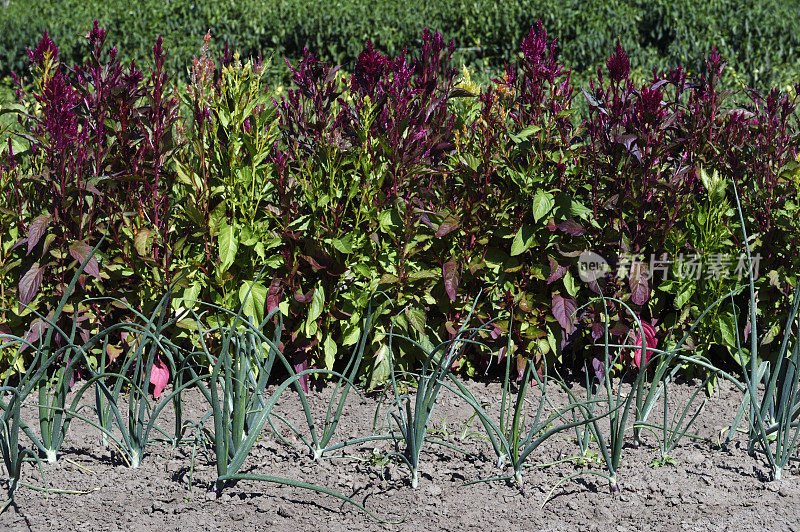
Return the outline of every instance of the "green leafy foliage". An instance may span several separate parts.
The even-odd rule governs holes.
[[[740,222],[731,210],[731,182],[742,186],[744,217],[754,251],[763,254],[757,311],[765,359],[773,356],[784,326],[778,319],[797,283],[798,187],[796,91],[723,91],[725,64],[714,50],[698,76],[678,67],[643,83],[634,75],[638,59],[619,42],[594,80],[582,88],[565,61],[570,46],[538,24],[526,33],[502,76],[482,86],[455,68],[460,48],[433,31],[422,31],[418,45],[400,54],[374,43],[359,45],[354,64],[334,66],[308,50],[287,64],[291,86],[270,86],[268,62],[244,59],[229,46],[216,50],[209,32],[191,65],[189,83],[172,86],[164,71],[171,57],[157,39],[148,77],[109,50],[105,32],[96,24],[86,36],[85,61],[75,69],[66,68],[68,53],[46,37],[31,52],[31,83],[21,85],[21,100],[1,110],[20,118],[4,151],[0,246],[0,296],[5,327],[32,342],[55,306],[69,275],[103,234],[107,239],[87,264],[73,302],[63,309],[62,320],[78,316],[77,335],[95,334],[99,322],[151,314],[168,286],[173,292],[169,304],[176,316],[203,303],[238,309],[254,324],[278,310],[287,332],[282,349],[297,373],[315,368],[333,371],[359,339],[371,294],[381,289],[389,296],[372,310],[373,337],[364,350],[360,378],[374,386],[390,378],[390,358],[382,343],[391,328],[428,348],[453,337],[470,308],[465,293],[485,293],[473,316],[485,322],[499,309],[517,317],[513,326],[503,319],[478,333],[482,342],[496,346],[505,333],[536,368],[592,359],[604,325],[598,307],[579,305],[600,293],[635,310],[610,309],[610,335],[620,338],[636,337],[636,318],[648,327],[648,339],[668,347],[691,328],[687,344],[715,361],[750,354],[735,347],[735,319],[746,320],[747,300],[737,295],[733,307],[712,304],[741,285],[736,276],[707,277],[719,256],[737,251]],[[579,262],[587,251],[601,254],[611,267],[597,279],[581,279]],[[493,356],[470,350],[453,368],[472,375],[488,367]],[[137,349],[127,337],[112,340],[102,354],[110,364]],[[662,277],[643,261],[623,269],[625,256],[673,258]],[[402,369],[415,368],[420,353],[399,343],[391,358]],[[673,259],[697,254],[701,276],[689,276]],[[230,315],[198,314],[206,327],[221,326]],[[195,324],[185,317],[174,322],[184,343]],[[713,317],[696,327],[692,324],[710,306]],[[303,387],[318,373],[309,371],[298,382]],[[25,359],[15,359],[15,372],[24,370]]]

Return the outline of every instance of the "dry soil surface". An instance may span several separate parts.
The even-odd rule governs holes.
[[[176,447],[164,441],[150,446],[139,469],[130,469],[115,453],[102,446],[99,431],[85,422],[75,421],[56,464],[43,463],[44,480],[35,464],[25,465],[23,479],[27,484],[87,492],[83,494],[49,494],[23,487],[16,494],[16,504],[0,516],[0,530],[179,530],[204,529],[247,530],[641,530],[800,530],[800,476],[795,465],[779,482],[769,481],[764,459],[747,455],[743,436],[723,451],[717,444],[719,431],[729,424],[742,396],[729,384],[722,383],[708,400],[691,431],[699,438],[684,438],[673,454],[676,464],[653,468],[657,441],[651,433],[639,449],[627,444],[623,451],[619,493],[611,494],[604,479],[588,473],[559,485],[545,504],[546,496],[560,480],[587,467],[602,472],[602,464],[578,465],[570,461],[542,467],[577,454],[575,432],[564,432],[549,439],[531,454],[523,488],[509,481],[466,483],[509,474],[496,468],[496,457],[470,407],[451,392],[444,391],[433,413],[431,434],[470,454],[463,454],[440,445],[428,444],[422,454],[419,489],[411,489],[407,468],[389,454],[395,449],[391,440],[351,446],[315,463],[300,440],[277,421],[278,434],[266,429],[243,467],[244,472],[278,476],[320,484],[353,498],[389,524],[377,521],[356,508],[333,497],[299,488],[244,480],[216,495],[208,490],[215,473],[212,449],[192,444],[194,432],[186,432],[187,442]],[[388,423],[379,393],[362,397],[352,393],[333,441],[371,434],[378,409],[376,432],[388,432]],[[500,385],[468,382],[475,395],[493,407],[499,405]],[[187,395],[185,418],[198,421],[209,408],[199,392]],[[303,423],[295,393],[286,393],[277,408],[292,422]],[[689,383],[672,387],[670,404],[683,404],[695,390]],[[330,389],[312,393],[312,408],[323,415]],[[167,410],[159,424],[167,431],[174,425]],[[564,403],[566,394],[556,393],[553,401]],[[532,412],[537,398],[533,392],[528,410]],[[32,407],[24,415],[36,416]],[[662,419],[658,410],[652,420]]]

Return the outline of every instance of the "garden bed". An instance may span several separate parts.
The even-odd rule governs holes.
[[[542,508],[549,492],[561,479],[582,469],[569,461],[548,467],[538,466],[567,458],[579,452],[572,433],[564,432],[548,439],[530,456],[524,491],[506,481],[463,485],[468,482],[501,475],[495,466],[496,458],[477,419],[468,424],[474,411],[461,399],[444,390],[433,413],[429,434],[469,452],[468,456],[439,445],[428,444],[422,453],[419,489],[411,489],[407,467],[386,457],[394,449],[391,440],[344,448],[346,456],[313,462],[307,449],[276,421],[276,426],[294,448],[266,429],[242,468],[242,472],[268,474],[319,484],[350,496],[379,517],[399,524],[385,525],[333,497],[302,489],[260,482],[239,482],[218,497],[208,489],[215,477],[213,452],[191,445],[192,431],[185,432],[188,443],[176,448],[166,442],[151,446],[139,469],[131,469],[101,444],[100,431],[78,420],[71,427],[62,453],[55,464],[41,464],[50,488],[89,491],[85,494],[46,494],[22,487],[15,497],[16,507],[0,515],[0,529],[15,530],[60,527],[109,530],[122,529],[271,529],[430,530],[499,529],[586,530],[677,529],[689,530],[800,529],[800,485],[794,464],[781,481],[769,482],[765,461],[747,455],[745,437],[736,438],[726,451],[717,446],[719,432],[728,425],[741,400],[741,393],[727,382],[721,382],[690,430],[700,438],[684,438],[673,454],[675,465],[651,467],[657,453],[654,436],[647,433],[640,449],[625,445],[619,477],[621,492],[612,495],[605,480],[588,474],[558,486]],[[378,408],[376,432],[388,432],[384,414],[390,396],[374,393],[362,398],[351,393],[334,440],[369,435]],[[203,397],[194,390],[184,398],[184,419],[199,420],[209,408]],[[500,403],[501,385],[472,382],[467,383],[477,398],[494,406]],[[280,400],[275,411],[303,424],[295,393],[288,392]],[[684,404],[698,387],[698,382],[671,386],[670,404]],[[324,413],[331,387],[309,394],[312,410]],[[41,486],[42,478],[34,464],[26,464],[21,481]],[[554,404],[566,402],[566,393],[551,391]],[[166,429],[173,423],[167,410],[158,423]],[[585,466],[602,472],[602,464]],[[35,412],[22,412],[29,420]]]

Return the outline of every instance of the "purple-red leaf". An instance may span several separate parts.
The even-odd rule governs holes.
[[[437,229],[431,221],[427,214],[423,213],[420,217],[420,221],[425,225],[431,229]]]
[[[315,290],[316,289],[311,289],[305,294],[298,290],[294,295],[295,300],[300,303],[306,303],[312,300]]]
[[[604,380],[605,374],[605,367],[603,363],[598,358],[593,358],[592,364],[596,378],[601,382]]]
[[[459,224],[459,219],[452,217],[447,217],[441,224],[438,229],[435,235],[437,238],[442,237],[448,234],[458,228]]]
[[[451,302],[455,302],[459,282],[458,273],[458,265],[454,260],[450,260],[442,265],[444,283],[447,294],[451,301]]]
[[[92,252],[92,247],[83,242],[77,241],[72,243],[69,248],[70,255],[81,264],[89,257]],[[100,276],[99,264],[96,257],[92,256],[84,270],[87,273],[93,276],[99,280]]]
[[[552,257],[547,257],[550,263],[551,273],[547,279],[546,282],[548,285],[562,278],[567,272],[567,268],[563,266],[558,264]]]
[[[27,254],[29,255],[37,244],[46,231],[48,225],[50,221],[50,216],[46,215],[40,215],[34,219],[30,226],[29,226],[27,238]]]
[[[573,236],[580,236],[584,234],[585,230],[580,224],[573,220],[569,219],[557,225],[558,229]]]
[[[591,327],[591,335],[593,340],[597,340],[604,335],[605,327],[603,323],[594,322]]]
[[[39,340],[50,324],[40,318],[34,319],[24,337],[24,342],[20,348],[18,353],[20,354],[28,348],[32,344]]]
[[[282,293],[281,282],[279,278],[274,278],[269,287],[266,300],[267,306],[267,313],[271,312],[279,305]]]
[[[654,327],[649,323],[641,321],[641,328],[644,332],[644,338],[641,337],[641,331],[637,325],[634,326],[634,345],[638,347],[634,351],[632,363],[635,367],[640,368],[642,359],[642,352],[645,351],[644,364],[648,364],[653,353],[648,349],[653,348],[657,348],[658,344],[657,334]]]
[[[556,293],[552,298],[552,311],[555,318],[568,335],[575,331],[575,323],[574,314],[578,306],[573,298],[565,298]]]
[[[298,347],[295,351],[292,363],[295,372],[300,373],[311,368],[309,353],[308,352],[312,347],[310,343],[306,343],[303,345]],[[309,375],[307,374],[299,377],[299,383],[304,392],[308,393],[309,389]]]
[[[19,284],[19,291],[20,311],[24,306],[29,304],[34,298],[39,289],[43,279],[44,267],[40,267],[39,263],[35,262],[28,271],[21,277]]]
[[[629,284],[631,292],[631,301],[635,304],[640,306],[647,302],[650,296],[650,287],[649,287],[647,270],[646,266],[641,262],[634,262],[631,267]]]
[[[157,355],[151,368],[150,383],[154,385],[153,394],[154,398],[158,399],[160,396],[169,380],[170,374],[168,368],[159,355]]]

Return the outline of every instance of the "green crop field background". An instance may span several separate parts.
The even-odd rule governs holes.
[[[251,0],[200,2],[188,0],[96,1],[66,0],[9,0],[0,11],[0,75],[26,72],[25,50],[47,30],[59,45],[66,64],[82,61],[86,20],[98,19],[102,27],[110,28],[110,38],[124,58],[146,63],[155,37],[162,34],[168,51],[168,69],[185,76],[206,32],[210,30],[218,50],[226,40],[244,55],[274,54],[274,64],[283,67],[282,57],[297,59],[305,46],[332,63],[349,65],[369,38],[390,56],[417,45],[421,28],[427,27],[453,39],[458,48],[455,59],[490,76],[515,54],[528,29],[540,18],[551,36],[558,37],[563,61],[574,69],[573,79],[585,80],[601,65],[618,36],[629,54],[634,72],[646,76],[652,68],[663,70],[682,63],[690,71],[702,70],[703,56],[715,45],[737,75],[734,79],[753,86],[784,85],[796,78],[800,67],[800,6],[778,0],[715,0],[703,2],[691,0],[637,0],[623,3],[605,0],[469,0],[373,1],[281,0],[266,2]],[[276,75],[286,75],[280,68]]]

